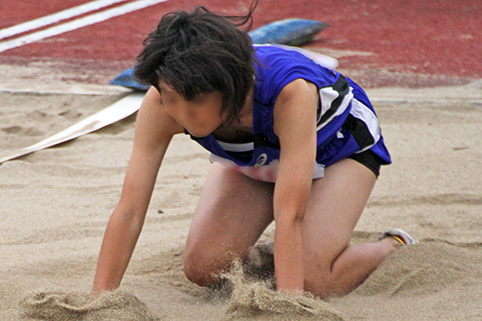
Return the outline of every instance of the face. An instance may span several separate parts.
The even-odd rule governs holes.
[[[221,112],[222,102],[222,93],[216,92],[205,94],[201,94],[197,96],[192,100],[188,101],[171,88],[164,83],[160,82],[159,86],[162,99],[163,105],[169,115],[194,136],[199,137],[205,137],[212,133],[222,122]]]

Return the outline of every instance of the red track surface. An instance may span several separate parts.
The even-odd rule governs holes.
[[[321,20],[332,25],[323,32],[308,46],[328,49],[361,51],[374,54],[342,57],[340,68],[375,74],[385,72],[404,74],[442,77],[456,83],[482,77],[482,23],[480,17],[482,2],[478,0],[396,0],[392,1],[354,0],[329,1],[325,0],[292,0],[288,2],[269,0],[261,0],[254,17],[254,28],[276,20],[291,17]],[[69,62],[73,66],[89,63],[97,70],[114,66],[128,67],[132,65],[147,33],[154,28],[162,14],[179,9],[191,9],[202,2],[169,0],[160,4],[70,32],[0,53],[0,61],[19,62],[24,63],[33,60],[44,59]],[[33,3],[27,0],[2,0],[0,7],[0,27],[9,26],[59,11],[89,1],[71,0],[46,0]],[[246,13],[249,1],[206,0],[201,3],[216,12],[232,14]]]
[[[2,0],[0,3],[0,28],[5,28],[41,17],[50,14],[77,6],[87,2],[86,0],[71,0],[67,1],[63,0],[34,1],[28,0]]]

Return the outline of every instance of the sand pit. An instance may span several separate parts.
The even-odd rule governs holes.
[[[387,259],[363,285],[347,296],[322,302],[311,298],[290,300],[271,291],[269,284],[239,277],[230,297],[215,295],[188,282],[182,271],[183,245],[188,231],[190,219],[210,165],[207,153],[183,135],[174,139],[162,167],[140,239],[120,291],[107,298],[96,306],[86,306],[84,301],[92,284],[97,257],[106,223],[118,200],[125,170],[132,146],[135,117],[71,142],[0,165],[0,306],[0,320],[48,320],[48,312],[58,320],[281,320],[482,320],[482,244],[481,233],[482,186],[481,145],[482,129],[481,86],[476,83],[468,86],[409,90],[398,88],[367,90],[375,103],[394,164],[384,169],[354,235],[354,242],[374,241],[386,228],[399,227],[409,231],[422,242],[418,245],[401,249]],[[122,97],[124,93],[107,95],[2,93],[0,103],[0,148],[2,154],[36,142],[107,106]],[[269,272],[269,247],[258,254],[259,264],[251,267],[251,273]],[[271,241],[273,229],[272,225],[262,237],[262,242]]]

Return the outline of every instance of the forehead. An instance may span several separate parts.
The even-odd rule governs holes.
[[[160,79],[156,87],[160,94],[161,92],[167,96],[167,95],[171,96],[180,96],[184,99],[190,101],[196,98],[197,97],[212,97],[216,99],[222,99],[223,95],[222,92],[218,91],[199,92],[195,93],[192,97],[186,97],[183,92],[179,92],[165,82],[161,80]]]

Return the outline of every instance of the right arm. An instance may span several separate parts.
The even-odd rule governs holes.
[[[120,200],[109,220],[104,236],[98,260],[92,293],[93,298],[105,291],[114,290],[119,286],[131,257],[143,225],[157,176],[163,157],[174,134],[183,133],[183,128],[169,116],[161,103],[160,94],[152,87],[146,95],[138,113],[137,118],[133,151],[128,165]]]

